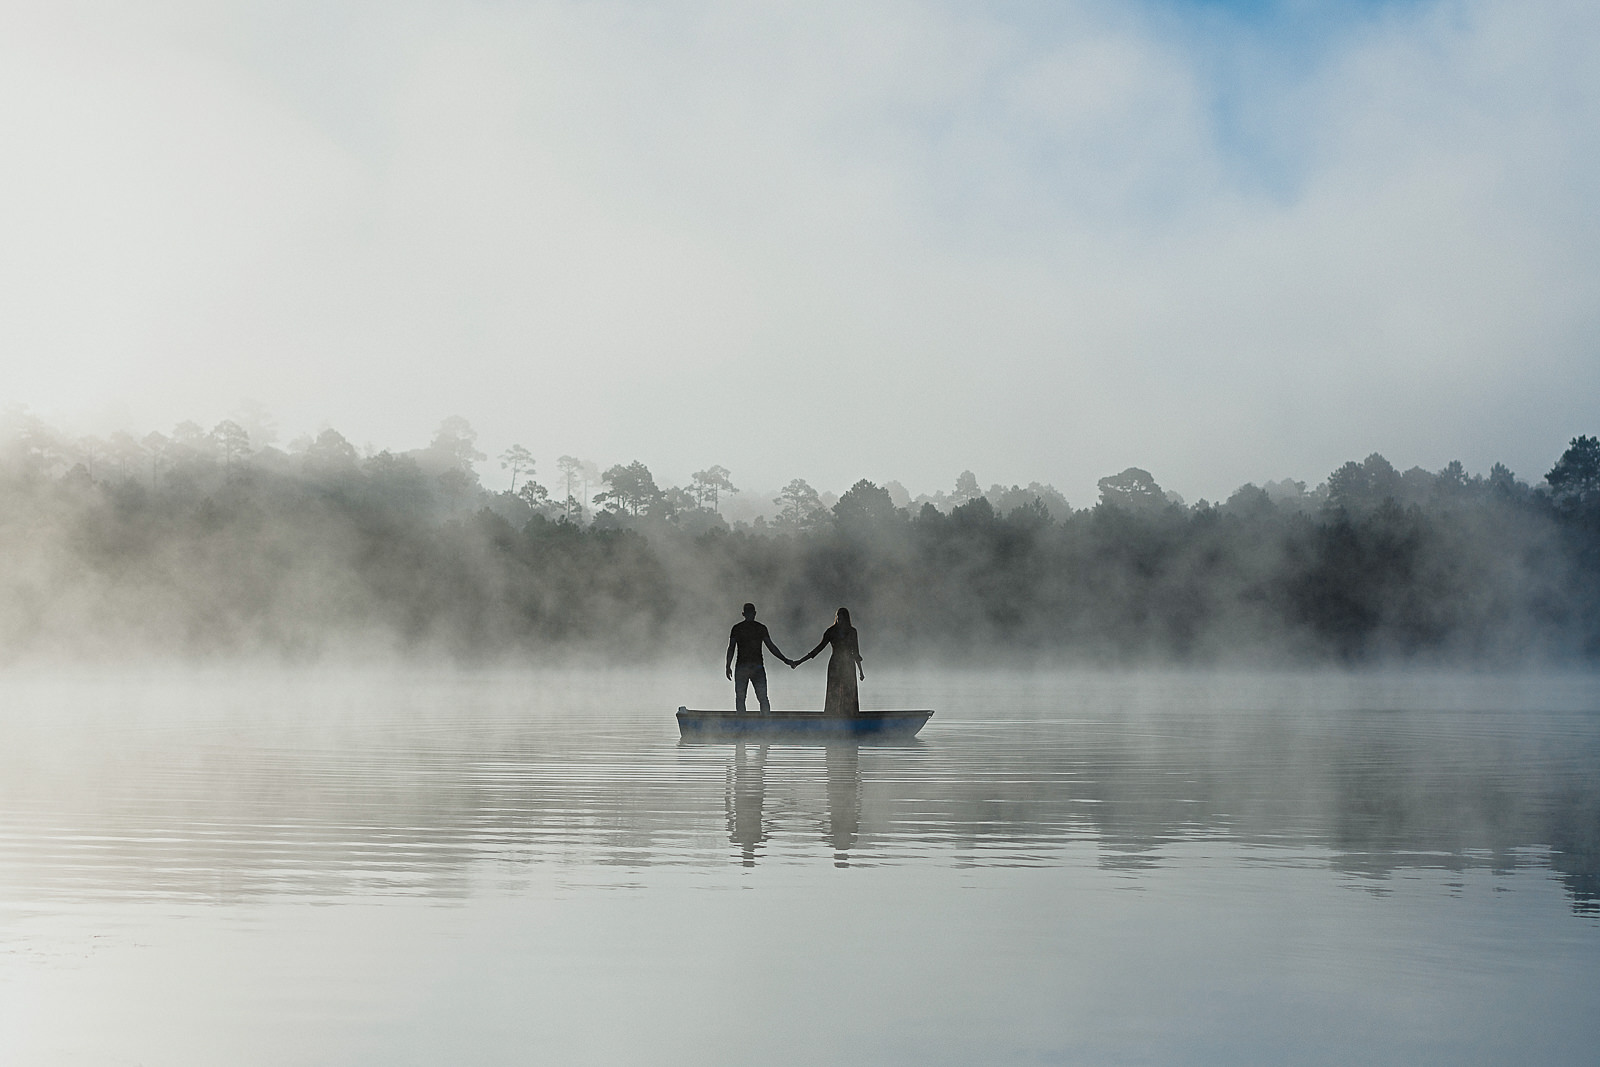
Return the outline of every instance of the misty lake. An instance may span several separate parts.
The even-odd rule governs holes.
[[[672,710],[731,704],[717,661],[702,671],[13,672],[0,678],[0,1062],[8,1064],[487,1064],[1592,1063],[1600,1040],[1600,679],[1572,676],[953,672],[869,670],[863,705],[937,709],[917,740],[886,744],[680,743]],[[775,706],[815,704],[822,676],[773,672]]]

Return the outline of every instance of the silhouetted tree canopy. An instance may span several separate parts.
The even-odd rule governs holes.
[[[1101,478],[1098,483],[1101,503],[1109,506],[1140,510],[1162,507],[1166,504],[1165,494],[1148,471],[1131,467],[1115,475]]]
[[[902,515],[886,490],[863,478],[845,492],[831,509],[841,530],[865,532],[887,527],[897,522]]]
[[[605,471],[602,477],[609,488],[594,497],[594,502],[629,515],[638,516],[660,506],[664,501],[664,495],[657,486],[649,469],[641,462],[635,461],[625,466],[617,465]]]
[[[460,416],[452,416],[443,420],[427,450],[428,454],[443,468],[470,470],[474,462],[487,458],[475,445],[477,434],[468,421]]]
[[[304,465],[308,472],[324,477],[356,472],[359,457],[355,448],[343,436],[333,429],[326,429],[307,447],[303,455]]]
[[[977,478],[964,471],[953,492],[898,505],[890,488],[862,478],[827,509],[811,484],[795,477],[776,498],[774,522],[730,523],[716,511],[717,493],[733,492],[727,468],[708,466],[686,487],[661,487],[640,460],[606,469],[602,515],[588,523],[575,495],[596,470],[584,460],[560,457],[562,502],[533,480],[534,457],[516,446],[502,456],[516,489],[491,492],[477,482],[475,435],[463,419],[446,420],[427,448],[365,456],[333,428],[280,449],[250,440],[241,422],[72,440],[26,414],[12,413],[0,462],[0,652],[84,655],[161,652],[322,656],[363,649],[487,657],[602,652],[609,655],[689,654],[725,631],[729,614],[751,599],[778,634],[811,635],[844,603],[880,653],[978,659],[1047,656],[1105,661],[1269,659],[1290,662],[1593,660],[1600,648],[1600,442],[1576,436],[1541,486],[1530,486],[1498,463],[1483,477],[1452,461],[1434,474],[1415,466],[1401,474],[1379,454],[1342,465],[1314,490],[1293,479],[1240,487],[1222,505],[1179,506],[1148,471],[1133,467],[1101,480],[1099,506],[1077,510],[1040,482],[976,492]]]
[[[822,504],[818,492],[804,480],[799,478],[789,481],[774,502],[781,508],[774,524],[780,529],[790,532],[801,532],[813,530],[825,522],[826,510]]]
[[[1600,498],[1600,439],[1589,436],[1578,436],[1571,440],[1570,445],[1547,475],[1546,480],[1551,487],[1558,503],[1584,503]]]
[[[1347,462],[1328,476],[1328,501],[1332,507],[1353,512],[1363,512],[1377,507],[1387,500],[1396,500],[1402,497],[1403,479],[1388,460],[1378,453],[1372,453],[1361,463]],[[1422,476],[1426,478],[1426,472],[1418,471]]]
[[[719,465],[713,465],[707,469],[693,474],[691,490],[700,506],[704,507],[709,499],[711,509],[717,512],[720,508],[720,498],[723,493],[736,494],[740,491],[733,485],[730,479],[731,472],[726,468]]]

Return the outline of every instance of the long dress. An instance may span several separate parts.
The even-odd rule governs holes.
[[[825,631],[818,650],[824,645],[832,645],[832,652],[827,668],[827,684],[823,715],[832,716],[855,716],[859,714],[859,699],[857,679],[857,666],[861,661],[857,632],[854,627],[844,627],[834,624]]]

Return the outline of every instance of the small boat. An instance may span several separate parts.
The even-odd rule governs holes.
[[[908,738],[915,735],[935,712],[931,710],[901,710],[863,711],[853,717],[825,716],[820,712],[796,711],[748,712],[693,710],[680,706],[677,716],[681,737],[721,736],[894,737]]]

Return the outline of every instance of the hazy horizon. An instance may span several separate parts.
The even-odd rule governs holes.
[[[1055,490],[1075,511],[1095,506],[1101,496],[1098,481],[1128,468],[1126,463],[1116,471],[1104,471],[1075,498],[1064,493],[1060,486],[1032,474],[1008,483],[990,479],[968,468],[960,468],[938,485],[909,484],[891,472],[856,476],[842,485],[812,484],[827,508],[861,478],[901,491],[912,501],[934,498],[944,511],[963,498],[951,494],[959,479],[970,474],[975,478],[979,496],[992,497],[995,489],[1009,490],[1036,485]],[[272,413],[259,404],[243,404],[226,421],[238,423],[249,435],[249,455],[271,448],[292,457],[302,457],[320,432],[340,427],[321,423],[316,430],[287,436]],[[467,465],[491,494],[532,479],[547,486],[555,500],[562,498],[564,486],[555,453],[533,456],[534,468],[511,471],[502,452],[484,453]],[[783,486],[796,477],[811,483],[804,473],[793,472],[772,485],[737,484],[722,496],[719,508],[730,522],[748,522],[758,514],[769,518],[781,511]],[[1220,503],[1245,486],[1300,483],[1313,497],[1327,490],[1329,476],[1344,462],[1357,461],[1375,453],[1355,450],[1328,471],[1317,474],[1287,473],[1254,481],[1242,481],[1212,497],[1199,497],[1167,482],[1160,471],[1151,472],[1167,494],[1190,506],[1201,501]],[[636,461],[644,462],[662,487],[690,485],[696,472],[658,465],[648,456],[602,458],[575,457],[590,468],[590,494],[575,486],[573,491],[585,508],[594,508],[593,493],[605,487],[604,470]],[[443,427],[431,433],[406,435],[402,443],[378,441],[349,442],[364,460],[386,451],[396,455],[424,452]],[[66,435],[60,443],[70,451],[75,442],[63,426],[53,425],[22,404],[0,412],[0,433],[13,434],[31,418],[48,434]],[[167,435],[174,429],[124,424],[79,439],[101,441],[100,447],[110,447],[105,439],[113,434],[126,434],[139,442],[150,432]],[[1542,486],[1553,457],[1527,471],[1512,470],[1517,479],[1534,487]],[[1421,467],[1400,457],[1384,457],[1402,471]],[[1465,466],[1466,476],[1482,478],[1489,473],[1488,464],[1481,471]],[[729,471],[731,483],[746,482],[741,471]],[[204,431],[208,428],[191,418],[179,423]],[[475,443],[482,441],[470,420],[465,420]],[[1227,478],[1215,476],[1211,480],[1221,485]]]

